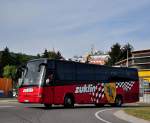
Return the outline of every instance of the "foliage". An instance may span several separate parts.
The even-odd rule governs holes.
[[[129,43],[125,45],[122,47],[121,46],[119,43],[115,43],[117,44],[114,44],[111,48],[110,52],[108,52],[109,55],[108,62],[105,64],[110,66],[115,65],[115,63],[124,59],[127,59],[127,53],[129,58],[130,56],[131,58],[131,53],[133,50],[133,46],[129,44]]]
[[[41,57],[39,53],[38,53],[36,57],[39,58]]]
[[[109,52],[108,53],[110,57],[108,58],[108,62],[105,64],[109,65],[113,65],[118,61],[119,61],[121,53],[121,45],[118,43],[114,44],[111,48],[111,51]]]
[[[2,51],[1,56],[0,62],[2,67],[3,67],[7,65],[14,65],[15,64],[15,60],[14,57],[12,57],[10,53],[8,48],[7,47]]]
[[[6,70],[5,72],[4,69],[4,67],[8,68],[5,66],[13,66],[11,65],[16,66],[18,66],[16,67],[20,66],[20,65],[25,63],[29,60],[36,58],[36,56],[33,56],[20,53],[16,53],[10,52],[8,47],[7,47],[2,51],[0,51],[0,76],[3,77],[1,76],[6,75]],[[4,76],[6,77],[8,76]]]
[[[36,58],[35,56],[28,55],[20,53],[13,53],[8,50],[10,49],[6,47],[3,51],[0,51],[0,63],[2,67],[5,67],[7,65],[19,65],[26,62],[31,59]]]
[[[58,51],[59,52],[51,51],[47,51],[47,50],[46,48],[42,56],[40,57],[44,58],[55,59],[63,59],[63,58],[60,52]]]
[[[27,55],[24,54],[19,53],[15,55],[16,64],[14,65],[20,65],[26,63],[27,61],[32,59],[36,57]]]
[[[14,86],[12,87],[16,88],[18,80],[19,77],[20,79],[21,74],[21,70],[19,69],[21,65],[26,63],[29,59],[30,60],[37,58],[42,58],[59,59],[63,59],[63,58],[60,52],[58,51],[59,52],[49,51],[45,50],[43,54],[42,55],[38,54],[36,55],[38,56],[33,56],[20,53],[16,53],[10,52],[8,47],[7,47],[2,51],[0,51],[0,77],[12,78],[11,79],[13,80],[13,84]]]
[[[48,52],[46,48],[42,56],[44,58],[48,58],[49,57],[49,53]]]
[[[150,105],[146,105],[148,106],[143,107],[145,106],[141,107],[134,108],[124,109],[124,111],[130,115],[132,115],[136,117],[144,119],[150,121]]]
[[[124,45],[121,49],[121,53],[120,60],[126,59],[127,58],[127,54],[128,52],[128,57],[131,57],[132,54],[131,53],[133,50],[133,46],[128,43],[129,44]]]
[[[8,65],[4,67],[3,73],[3,77],[14,79],[16,74],[16,66],[10,65]]]

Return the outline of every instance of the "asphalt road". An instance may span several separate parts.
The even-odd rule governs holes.
[[[99,108],[96,107],[92,105],[84,105],[80,106],[78,105],[73,108],[69,109],[66,109],[62,106],[57,106],[53,107],[50,109],[45,109],[43,105],[34,105],[28,104],[10,103],[4,103],[0,104],[0,123],[126,123],[128,122],[119,119],[112,114],[118,110],[120,109],[118,108],[114,108],[107,106]]]

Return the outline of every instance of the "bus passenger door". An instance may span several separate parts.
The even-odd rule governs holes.
[[[54,75],[51,71],[51,74],[50,72],[46,78],[44,86],[43,95],[44,101],[42,101],[46,104],[53,104],[54,102],[54,88],[53,84],[54,80],[54,76],[52,75]]]

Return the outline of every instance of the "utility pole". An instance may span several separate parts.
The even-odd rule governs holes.
[[[128,59],[128,48],[127,51],[127,59],[126,66],[128,67],[129,66]]]

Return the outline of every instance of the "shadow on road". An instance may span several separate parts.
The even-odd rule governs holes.
[[[55,105],[48,109],[43,106],[29,106],[28,108],[34,109],[38,109],[42,110],[40,109],[47,110],[55,110],[60,109],[58,110],[63,109],[63,110],[66,109],[64,110],[77,109],[89,109],[93,108],[94,109],[95,108],[96,109],[111,108],[117,109],[132,108],[139,108],[146,107],[150,107],[150,104],[137,104],[139,105],[135,104],[136,105],[132,104],[133,105],[130,104],[128,105],[124,105],[121,107],[113,107],[109,105],[106,105],[101,107],[97,107],[94,105],[77,105],[72,108],[67,108],[61,105],[62,106],[58,105]]]
[[[74,109],[85,109],[86,107],[86,109],[90,108],[88,109],[93,108],[98,108],[100,107],[92,106],[83,106],[85,105],[81,106],[83,105],[79,106],[75,106],[71,108],[67,108],[63,106],[57,105],[59,106],[56,105],[54,106],[52,106],[52,107],[48,109],[43,106],[44,107],[40,106],[42,107],[39,106],[35,107],[37,106],[32,107],[28,107],[28,108],[37,109],[50,110],[55,110],[60,109],[58,110],[63,109],[67,110]]]

